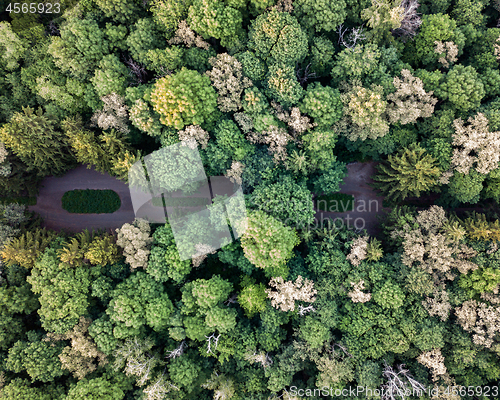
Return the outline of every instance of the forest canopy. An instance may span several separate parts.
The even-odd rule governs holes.
[[[0,23],[0,400],[294,400],[298,399],[439,400],[499,398],[500,362],[500,1],[490,0],[63,0],[59,2],[12,3],[2,0]],[[136,218],[111,229],[52,230],[31,206],[47,179],[58,179],[81,165],[127,184],[132,166],[150,164],[150,175],[163,176],[162,187],[178,189],[181,171],[165,175],[175,162],[163,162],[156,152],[177,144],[197,150],[206,176],[224,176],[242,192],[241,203],[248,210],[244,225],[231,226],[230,215],[209,213],[208,223],[191,216],[181,225]],[[207,224],[227,228],[228,222],[235,239],[216,250],[206,243],[184,244],[197,252],[188,260],[179,255],[177,232],[209,232]],[[357,212],[357,190],[368,190],[384,204],[374,227],[351,228],[334,216]],[[70,212],[102,213],[109,219],[125,200],[113,191],[108,199],[87,191],[81,198],[65,197],[64,204]],[[357,164],[373,166],[374,176],[364,176],[350,194],[342,185]],[[346,201],[343,212],[317,208],[318,200]],[[173,206],[177,199],[155,198],[157,208]],[[229,199],[215,196],[209,209],[219,209]],[[184,206],[206,206],[205,198]],[[185,158],[183,166],[191,167],[193,160]],[[350,389],[364,388],[356,397]]]

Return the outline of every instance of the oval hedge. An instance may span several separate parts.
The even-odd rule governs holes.
[[[71,213],[84,213],[89,214],[112,213],[118,210],[121,205],[121,201],[119,195],[112,190],[105,190],[87,189],[85,190],[77,189],[64,193],[62,200],[62,208]]]

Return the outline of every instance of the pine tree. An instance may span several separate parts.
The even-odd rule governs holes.
[[[441,173],[437,164],[436,160],[417,144],[412,144],[407,148],[403,149],[396,155],[389,155],[388,160],[378,165],[379,174],[374,177],[375,183],[372,185],[386,194],[389,200],[394,201],[403,200],[407,197],[413,196],[418,197],[422,193],[436,188]]]
[[[40,108],[36,111],[29,107],[23,108],[23,113],[16,112],[11,119],[9,123],[5,124],[0,130],[0,141],[15,154],[27,165],[27,171],[37,171],[38,176],[56,175],[60,175],[73,166],[74,160],[69,151],[64,135],[60,132],[56,130],[56,122],[50,118],[48,114],[44,114]]]

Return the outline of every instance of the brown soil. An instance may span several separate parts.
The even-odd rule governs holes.
[[[366,163],[355,162],[347,166],[348,174],[340,188],[340,192],[353,195],[355,200],[353,211],[345,212],[316,212],[316,219],[320,221],[327,218],[342,218],[348,227],[359,228],[365,228],[370,235],[377,235],[380,233],[379,220],[378,218],[390,210],[382,206],[383,197],[370,186],[368,184],[372,182],[371,176],[376,173],[375,166],[376,162],[371,161]]]

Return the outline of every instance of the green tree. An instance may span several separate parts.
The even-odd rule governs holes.
[[[204,337],[217,330],[222,334],[225,334],[236,326],[236,310],[223,306],[222,302],[226,300],[233,288],[233,286],[230,282],[223,279],[217,274],[210,279],[199,279],[185,284],[182,289],[182,300],[181,313],[187,316],[183,319],[186,335],[189,339],[201,341],[207,339]]]
[[[64,388],[60,385],[42,385],[38,384],[31,386],[28,379],[14,378],[6,385],[1,389],[2,396],[7,399],[26,400],[62,400],[66,398]]]
[[[128,24],[136,18],[139,8],[136,2],[132,0],[95,0],[95,4],[101,9],[105,16],[112,19],[117,22],[124,24]]]
[[[98,65],[105,55],[109,54],[111,49],[104,30],[101,29],[96,21],[91,19],[84,19],[70,18],[61,28],[60,36],[52,36],[52,41],[47,51],[53,56],[55,64],[64,72],[68,72],[74,75],[78,78],[89,78],[91,73]]]
[[[127,84],[128,71],[124,64],[120,62],[117,56],[113,54],[110,54],[103,57],[99,64],[99,68],[94,71],[94,76],[91,80],[96,92],[99,97],[103,97],[115,93],[120,95],[124,95]]]
[[[181,261],[170,226],[165,225],[156,229],[153,235],[153,244],[150,255],[146,272],[159,282],[165,282],[170,279],[180,283],[192,269],[191,261],[187,260]]]
[[[129,276],[126,280],[118,284],[112,293],[112,298],[106,311],[114,325],[113,333],[115,337],[121,339],[131,337],[142,333],[145,325],[151,326],[154,330],[159,331],[165,328],[169,317],[173,310],[173,306],[166,293],[162,284],[156,281],[149,275],[141,271],[137,271]]]
[[[84,266],[74,268],[61,264],[55,249],[47,248],[31,270],[31,275],[27,277],[27,281],[31,284],[33,293],[40,295],[39,300],[41,306],[38,312],[43,328],[58,333],[64,333],[78,323],[79,317],[86,314],[89,303],[89,295],[92,276],[100,271],[96,269],[92,269]]]
[[[150,61],[147,53],[151,50],[159,49],[161,46],[161,40],[155,24],[151,18],[145,18],[137,21],[134,25],[130,33],[126,39],[126,43],[131,55],[134,60],[140,63],[146,64]]]
[[[238,302],[243,309],[245,313],[248,318],[252,318],[256,314],[262,312],[266,307],[267,294],[265,290],[266,290],[266,286],[261,283],[256,284],[254,280],[248,279],[247,280],[245,276],[242,281],[243,288],[238,296]]]
[[[19,66],[19,61],[27,49],[27,45],[16,33],[12,31],[12,27],[10,23],[4,21],[0,23],[0,48],[2,48],[2,58],[3,64],[7,70],[16,70]]]
[[[235,2],[220,0],[193,0],[188,12],[188,17],[187,21],[191,28],[206,39],[213,37],[220,40],[223,47],[230,47],[235,45],[238,37],[242,32],[242,15]]]
[[[306,226],[312,223],[314,219],[314,212],[313,208],[312,195],[305,185],[297,184],[291,177],[287,176],[275,183],[265,184],[264,183],[257,186],[252,194],[251,201],[259,211],[264,211],[282,223],[289,226]]]
[[[306,57],[308,49],[307,36],[300,26],[296,18],[285,12],[280,12],[273,8],[272,10],[260,15],[252,21],[248,34],[249,41],[248,48],[255,52],[256,56],[266,61],[269,66],[275,63],[295,66],[296,63],[300,62]]]
[[[341,51],[337,55],[333,69],[331,70],[331,74],[335,82],[340,82],[344,80],[362,79],[373,74],[377,68],[379,64],[381,56],[381,52],[378,46],[371,43],[363,45],[363,43],[352,48],[346,48]]]
[[[302,88],[297,80],[294,69],[291,65],[286,65],[272,64],[269,68],[266,78],[266,94],[271,98],[277,101],[286,107],[289,107],[298,104],[304,95],[304,89]]]
[[[476,70],[471,66],[465,66],[458,64],[453,67],[448,73],[444,82],[439,89],[437,95],[443,99],[448,100],[451,105],[461,112],[468,112],[480,106],[482,100],[485,95],[485,91],[484,86]]]
[[[300,243],[295,230],[286,226],[281,222],[261,211],[253,211],[249,216],[247,229],[241,239],[241,243],[245,257],[257,267],[263,269],[267,276],[288,276],[287,262],[292,256],[292,251],[295,246]]]
[[[314,122],[321,127],[331,126],[342,117],[342,104],[339,91],[329,86],[323,87],[319,82],[315,82],[308,86],[304,97],[300,106],[300,111],[312,117]]]
[[[479,173],[475,170],[471,169],[468,174],[460,173],[455,171],[448,185],[448,192],[452,197],[460,202],[473,204],[477,203],[480,199],[481,190],[483,189],[483,182],[485,179],[485,175]]]
[[[16,112],[8,124],[3,125],[0,129],[0,140],[20,158],[27,166],[28,171],[37,171],[38,176],[55,175],[60,175],[72,167],[74,160],[68,150],[68,146],[62,133],[56,129],[56,122],[46,113],[44,114],[41,108],[36,111],[28,107],[23,109],[22,113]]]
[[[335,162],[329,168],[317,173],[318,174],[312,176],[310,182],[312,185],[314,193],[319,194],[323,193],[327,194],[337,192],[340,190],[340,184],[342,184],[344,179],[347,175],[347,169],[345,164],[339,162]]]
[[[394,201],[411,196],[419,197],[421,193],[437,188],[438,180],[441,174],[435,159],[417,144],[413,144],[394,155],[389,155],[388,160],[376,166],[379,172],[374,178],[374,187],[382,191],[389,199]]]
[[[210,79],[206,76],[202,76],[197,72],[183,68],[175,74],[157,80],[151,95],[151,100],[154,110],[160,114],[160,119],[163,124],[173,127],[178,130],[183,129],[187,125],[201,125],[210,121],[217,106],[217,95],[214,88],[210,85]]]
[[[26,371],[32,380],[37,380],[43,382],[50,382],[65,374],[58,356],[64,346],[62,344],[53,346],[48,342],[39,340],[32,330],[28,335],[29,342],[23,341],[18,341],[9,350],[8,356],[6,360],[6,365],[7,369],[17,373],[22,371]]]
[[[69,389],[66,399],[71,400],[122,400],[125,396],[125,392],[113,382],[108,380],[104,377],[96,377],[98,378],[89,379],[85,378],[79,381]]]
[[[416,60],[427,66],[434,67],[438,65],[439,53],[435,52],[436,45],[435,41],[445,42],[450,41],[454,43],[458,49],[458,55],[461,56],[465,43],[465,37],[462,32],[458,29],[456,22],[449,15],[438,13],[439,14],[423,15],[419,33],[415,38]]]
[[[307,0],[296,0],[294,3],[294,11],[301,22],[308,28],[314,28],[316,32],[323,31],[329,32],[334,30],[342,23],[343,23],[346,16],[346,5],[344,1],[332,2],[324,0],[315,1]]]
[[[169,36],[173,36],[173,32],[177,29],[178,25],[181,20],[185,20],[188,14],[188,8],[194,3],[190,0],[180,2],[176,0],[155,0],[151,2],[150,10],[153,14],[153,18],[161,29],[165,31]]]

